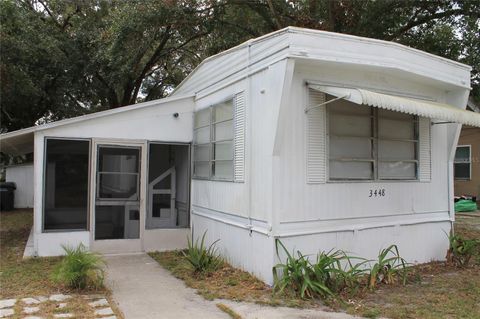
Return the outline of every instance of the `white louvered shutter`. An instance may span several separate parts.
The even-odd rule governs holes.
[[[310,108],[306,114],[306,171],[307,183],[326,183],[326,105]],[[309,108],[325,102],[325,94],[311,89],[309,89],[308,104]]]
[[[244,91],[235,95],[235,99],[234,101],[235,105],[234,112],[234,182],[244,182],[245,178],[245,119],[246,115],[245,104],[245,98]]]
[[[431,131],[430,133],[431,126],[429,118],[419,117],[419,161],[418,176],[420,181],[431,181]]]

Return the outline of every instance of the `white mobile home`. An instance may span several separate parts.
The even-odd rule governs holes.
[[[287,28],[240,45],[203,61],[168,98],[115,109],[4,134],[1,138],[2,151],[16,154],[34,151],[34,252],[41,256],[62,254],[61,244],[84,244],[93,250],[105,253],[122,253],[183,248],[189,232],[196,237],[207,231],[208,241],[218,240],[222,254],[234,265],[254,273],[267,282],[272,282],[271,268],[276,262],[275,239],[281,239],[289,249],[297,249],[307,254],[337,248],[368,258],[375,256],[380,248],[396,243],[403,257],[412,263],[444,259],[448,244],[445,232],[450,231],[453,220],[453,160],[461,124],[480,126],[480,115],[464,111],[470,90],[470,67],[394,43],[307,29]]]

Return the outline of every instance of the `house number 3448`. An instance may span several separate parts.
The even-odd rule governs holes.
[[[386,190],[384,189],[370,189],[369,192],[369,197],[384,197],[386,194]]]

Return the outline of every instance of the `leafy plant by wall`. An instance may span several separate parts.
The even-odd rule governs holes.
[[[400,279],[405,285],[407,277],[407,262],[400,256],[397,245],[392,245],[380,251],[378,258],[372,267],[370,267],[371,260],[349,255],[341,250],[318,253],[314,262],[310,261],[309,256],[305,255],[298,251],[290,253],[281,241],[276,239],[276,252],[280,260],[279,247],[286,256],[285,262],[273,266],[274,292],[279,293],[289,290],[303,298],[313,298],[317,296],[324,298],[330,297],[342,293],[354,295],[361,289],[375,288],[378,283],[390,284],[395,283]]]
[[[92,288],[97,289],[103,287],[104,277],[104,269],[105,263],[99,255],[89,252],[83,244],[81,244],[75,248],[73,248],[62,246],[66,254],[56,269],[53,274],[53,279],[57,282],[62,283],[71,288],[78,289]]]
[[[195,272],[200,273],[215,271],[223,262],[222,258],[220,257],[217,249],[216,244],[219,240],[214,241],[208,248],[205,244],[206,230],[199,241],[199,237],[194,241],[188,237],[188,246],[187,250],[183,253],[185,257],[193,267]]]
[[[480,240],[470,239],[466,239],[458,235],[454,235],[452,232],[448,237],[450,246],[446,256],[447,262],[455,265],[461,267],[466,267],[469,263],[476,250],[480,244]]]
[[[371,289],[375,288],[378,283],[392,284],[396,282],[399,277],[404,285],[406,284],[407,274],[407,263],[404,258],[400,256],[398,248],[396,245],[392,245],[387,248],[380,250],[377,261],[373,266],[370,271],[369,280],[369,288]]]

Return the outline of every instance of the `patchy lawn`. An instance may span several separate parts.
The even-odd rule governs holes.
[[[464,269],[447,266],[442,262],[437,262],[415,266],[410,269],[408,284],[404,286],[400,284],[386,286],[381,284],[376,291],[362,291],[353,298],[344,296],[337,299],[325,301],[335,310],[341,310],[353,314],[371,318],[382,317],[395,318],[480,318],[480,247],[477,255],[471,260],[472,265]],[[250,274],[232,267],[226,263],[218,270],[208,275],[194,275],[191,266],[180,251],[159,252],[151,253],[151,256],[178,278],[184,280],[187,285],[197,290],[199,294],[207,299],[211,300],[216,298],[252,302],[276,306],[280,305],[294,307],[322,307],[322,301],[306,301],[294,296],[273,296],[272,289]],[[480,239],[480,213],[475,215],[458,216],[455,228],[457,234],[470,239],[475,238]]]
[[[236,301],[243,301],[276,306],[303,307],[317,307],[322,304],[316,301],[304,300],[294,296],[274,296],[271,288],[261,281],[247,272],[235,268],[225,263],[217,270],[208,274],[194,274],[192,267],[184,257],[181,251],[169,251],[163,252],[148,253],[157,262],[172,273],[176,277],[184,281],[186,285],[197,290],[198,293],[208,300],[219,299],[226,299]]]
[[[51,276],[55,268],[61,261],[61,257],[23,259],[23,254],[33,221],[32,209],[20,209],[9,212],[0,212],[0,299],[35,297],[59,294],[71,295],[73,298],[68,299],[66,308],[56,309],[56,302],[48,301],[42,303],[40,312],[34,314],[50,317],[57,313],[74,312],[76,318],[95,318],[92,308],[88,306],[87,299],[81,296],[76,292],[52,281]],[[118,318],[123,318],[109,297],[110,293],[107,289],[92,291],[81,291],[82,295],[95,294],[102,296],[107,296]],[[17,302],[15,309],[17,314],[21,312],[22,302]]]
[[[425,264],[413,267],[410,279],[410,283],[405,286],[400,285],[394,286],[382,286],[374,292],[367,292],[360,296],[346,302],[343,306],[349,313],[373,318],[377,317],[400,318],[480,318],[480,248],[476,256],[472,259],[470,267],[463,269],[446,266],[443,262]],[[455,227],[455,233],[469,239],[480,239],[480,213],[475,216],[471,215],[467,216],[457,216]]]
[[[44,295],[67,292],[67,290],[61,288],[50,280],[50,276],[54,268],[59,262],[61,258],[34,258],[23,260],[23,252],[33,222],[32,210],[17,210],[10,212],[0,212],[0,284],[1,288],[0,293],[0,298],[4,298],[21,297],[35,295]]]

